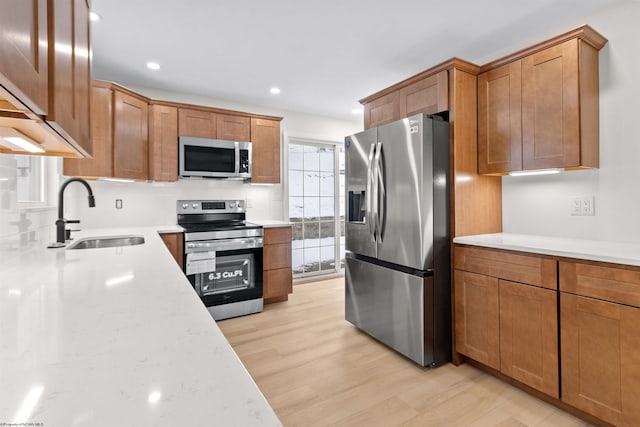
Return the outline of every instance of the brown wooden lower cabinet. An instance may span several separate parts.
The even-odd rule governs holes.
[[[498,279],[483,275],[456,270],[454,276],[455,298],[455,341],[457,351],[497,370],[500,368],[499,327],[499,296]]]
[[[264,228],[263,269],[263,296],[266,303],[288,300],[288,294],[292,293],[292,274],[291,241],[292,231],[290,225],[284,227]]]
[[[555,398],[559,398],[558,319],[556,260],[537,256],[485,249],[456,246],[454,280],[455,341],[456,351],[526,385]],[[530,283],[523,283],[507,280],[514,277]]]
[[[570,294],[562,292],[560,298],[561,321],[562,375],[562,401],[617,426],[640,426],[640,309],[623,305]]]
[[[536,287],[508,281],[499,280],[500,328],[500,371],[504,374],[556,398],[559,398],[557,295],[556,291]]]
[[[159,235],[171,253],[181,269],[183,269],[184,247],[184,237],[183,233],[165,233]]]

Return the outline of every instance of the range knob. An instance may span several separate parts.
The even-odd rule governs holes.
[[[197,209],[199,205],[197,203],[193,203],[192,206],[193,209]]]
[[[182,206],[183,209],[187,209],[189,206],[189,204],[187,203],[183,203]]]
[[[229,204],[229,208],[233,208],[231,209],[235,208],[236,205],[235,202],[230,202]]]

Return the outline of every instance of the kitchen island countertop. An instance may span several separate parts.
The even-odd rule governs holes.
[[[78,250],[46,249],[44,243],[30,244],[0,268],[0,423],[41,423],[45,426],[173,426],[186,425],[277,426],[281,423],[159,237],[158,231],[179,231],[175,226],[165,227],[156,226],[144,228],[87,230],[78,233],[76,239],[98,236],[133,235],[143,236],[146,243],[136,246]]]
[[[453,243],[460,244],[540,254],[561,257],[628,265],[640,266],[640,244],[618,242],[544,236],[504,233],[488,234],[458,237],[453,238]]]

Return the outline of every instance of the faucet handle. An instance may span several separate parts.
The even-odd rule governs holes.
[[[68,224],[79,224],[80,222],[80,220],[66,220],[64,221]]]

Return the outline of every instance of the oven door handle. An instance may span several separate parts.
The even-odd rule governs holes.
[[[201,244],[197,242],[190,242],[186,243],[186,253],[198,253],[210,251],[223,251],[234,250],[263,248],[263,237],[259,238],[244,238],[226,239],[214,242],[208,242],[204,244],[206,246],[198,246]]]
[[[207,251],[205,252],[198,252],[188,253],[186,256],[186,265],[185,269],[187,275],[199,274],[203,273],[207,273],[216,271],[216,251]]]

